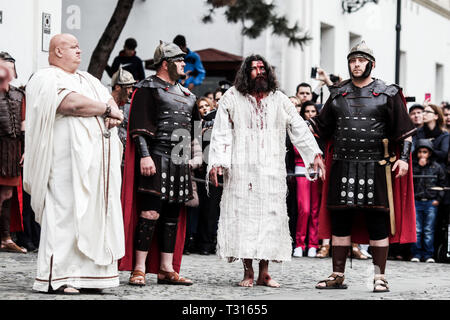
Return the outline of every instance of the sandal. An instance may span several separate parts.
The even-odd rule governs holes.
[[[362,253],[358,246],[358,244],[352,244],[352,252],[351,250],[352,257],[361,260],[367,260],[368,258],[367,256]]]
[[[373,292],[379,293],[382,292],[387,292],[391,291],[389,289],[388,282],[386,279],[382,278],[374,278],[374,285]],[[381,289],[377,289],[377,287],[382,287]]]
[[[343,284],[345,277],[344,275],[340,276],[334,273],[333,273],[326,279],[318,282],[317,286],[316,284],[316,289],[347,289],[348,286],[345,284]],[[318,285],[325,282],[325,286],[320,286]]]
[[[51,289],[49,289],[48,293],[52,294],[71,295],[79,295],[80,293],[81,292],[77,289],[69,285],[64,285],[55,290]]]
[[[317,258],[324,258],[329,257],[329,255],[330,245],[322,245],[319,250],[317,254],[316,255]]]
[[[0,251],[4,252],[17,253],[27,253],[27,251],[25,248],[21,247],[19,247],[16,243],[12,242],[5,242],[7,243],[2,243],[1,246]]]
[[[158,278],[157,283],[159,284],[180,285],[184,285],[188,286],[193,284],[194,283],[190,280],[182,277],[176,272],[175,271],[171,272],[160,270],[158,274]]]
[[[131,285],[140,286],[145,286],[145,273],[139,270],[134,270],[131,274],[130,278],[128,283]]]

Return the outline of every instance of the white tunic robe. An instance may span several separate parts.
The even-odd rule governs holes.
[[[50,67],[37,72],[27,85],[26,98],[27,103],[24,172],[24,189],[31,194],[31,203],[36,215],[36,219],[41,225],[41,236],[38,257],[37,275],[32,289],[39,291],[47,291],[50,285],[54,290],[66,284],[78,288],[105,288],[119,285],[117,262],[124,254],[124,235],[123,220],[120,199],[121,177],[120,166],[122,154],[122,146],[117,134],[117,128],[112,128],[110,140],[102,136],[105,129],[104,120],[100,117],[78,117],[64,116],[55,112],[66,95],[73,91],[98,101],[107,102],[112,98],[106,88],[95,78],[85,72],[67,73],[57,67]]]
[[[238,259],[258,259],[278,261],[290,261],[292,248],[288,222],[286,199],[287,192],[285,158],[286,150],[286,133],[287,131],[294,146],[298,149],[307,167],[313,162],[316,155],[322,153],[307,125],[299,115],[287,96],[279,91],[270,94],[258,105],[252,96],[244,96],[232,87],[221,98],[212,132],[208,162],[208,173],[213,166],[221,166],[225,168],[223,193],[220,205],[220,214],[217,238],[217,256],[232,261]]]

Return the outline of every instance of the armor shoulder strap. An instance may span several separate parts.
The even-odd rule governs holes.
[[[385,93],[391,97],[395,96],[401,89],[401,87],[395,84],[390,84],[392,85],[387,86]]]
[[[401,88],[397,85],[396,84],[386,85],[387,84],[383,81],[379,79],[376,79],[373,91],[375,93],[382,93],[387,95],[391,97],[395,96]]]
[[[23,97],[25,96],[25,91],[22,89],[14,86],[10,86],[10,91],[14,91],[15,92]]]
[[[135,85],[135,88],[158,88],[165,88],[166,86],[155,78],[154,74],[153,76],[148,77],[141,81]]]
[[[349,91],[350,86],[351,82],[351,79],[348,79],[333,85],[329,87],[331,100],[332,99],[333,99],[337,96],[344,93]]]
[[[186,96],[191,96],[195,101],[196,99],[195,93],[194,95],[190,90],[179,83],[176,85],[178,85],[180,89],[184,94]]]

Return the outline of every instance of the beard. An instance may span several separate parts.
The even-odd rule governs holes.
[[[124,103],[124,104],[129,100],[130,96],[128,93],[128,92],[127,88],[123,87],[122,87],[119,93],[118,97],[120,102]]]
[[[352,79],[364,79],[370,76],[372,69],[373,65],[372,61],[369,61],[366,65],[364,72],[359,76],[355,76],[351,70],[350,68],[350,64],[348,67],[349,72]]]
[[[256,93],[260,93],[267,92],[268,90],[269,85],[268,84],[267,77],[263,76],[259,76],[254,79],[250,79],[249,86],[249,92]]]
[[[168,65],[168,70],[169,76],[173,81],[177,81],[184,75],[180,74],[179,75],[177,64],[176,66],[175,62],[169,62]]]

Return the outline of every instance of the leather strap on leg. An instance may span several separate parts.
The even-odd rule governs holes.
[[[151,243],[156,225],[157,220],[152,220],[141,217],[140,216],[136,227],[135,240],[135,250],[144,251],[148,251]]]
[[[334,246],[333,244],[332,249],[332,254],[333,272],[344,273],[345,271],[345,266],[347,257],[350,247],[351,246]]]
[[[375,246],[371,246],[371,255],[372,253],[373,262],[375,270],[375,274],[384,274],[385,272],[386,263],[388,255],[389,247],[390,246],[379,247]]]
[[[160,251],[166,253],[173,253],[174,251],[176,239],[177,230],[178,218],[174,218],[164,217],[161,222],[161,233],[160,231],[161,236],[160,247]]]
[[[0,235],[2,239],[6,239],[10,237],[10,215],[11,203],[11,199],[8,199],[3,202],[1,209],[0,207]]]

